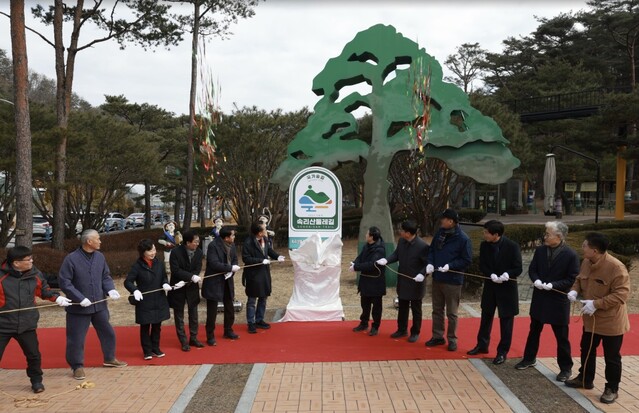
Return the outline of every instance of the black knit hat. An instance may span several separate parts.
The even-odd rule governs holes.
[[[460,222],[459,221],[459,217],[457,213],[457,212],[452,209],[448,208],[449,209],[445,209],[441,215],[442,218],[447,218],[452,220],[456,223]]]

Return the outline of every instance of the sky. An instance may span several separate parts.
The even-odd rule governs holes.
[[[268,0],[257,7],[253,18],[242,20],[231,28],[233,34],[227,39],[211,38],[203,54],[204,66],[219,89],[215,99],[224,113],[230,113],[235,107],[254,106],[266,110],[296,111],[306,106],[311,110],[320,98],[311,91],[313,78],[322,70],[329,59],[339,55],[346,44],[359,32],[379,23],[393,26],[406,37],[415,41],[441,64],[463,43],[479,43],[482,48],[492,52],[501,52],[503,39],[529,35],[539,24],[535,17],[553,17],[563,12],[576,12],[586,8],[586,0],[429,0],[341,0]],[[133,45],[121,51],[116,41],[104,42],[78,53],[74,81],[74,92],[95,106],[103,104],[105,95],[124,95],[130,102],[153,104],[177,114],[187,113],[190,82],[190,38],[188,34],[182,44],[169,50],[158,48],[150,52]],[[54,50],[36,35],[27,32],[28,69],[55,79]],[[8,18],[0,15],[0,47],[11,55],[10,23]],[[39,25],[26,10],[27,24],[52,39],[52,27]],[[88,26],[81,31],[80,44],[85,44],[100,33]],[[0,3],[0,11],[9,13],[9,1]],[[37,3],[27,0],[27,7]],[[444,75],[451,74],[444,68]]]

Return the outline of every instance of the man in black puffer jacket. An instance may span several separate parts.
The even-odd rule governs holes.
[[[41,366],[41,359],[36,330],[40,312],[35,308],[35,296],[54,302],[61,306],[67,306],[71,304],[70,300],[51,290],[41,272],[33,266],[33,262],[31,249],[23,246],[17,246],[8,250],[6,259],[0,267],[0,360],[7,345],[12,338],[18,342],[27,360],[27,374],[30,379],[34,393],[39,393],[45,390],[42,383],[43,373]]]
[[[382,297],[386,294],[385,271],[385,267],[377,264],[376,261],[385,257],[385,246],[379,228],[373,226],[369,228],[366,237],[367,243],[363,246],[362,250],[349,269],[351,272],[359,271],[360,275],[358,283],[358,291],[361,296],[361,302],[362,312],[360,318],[360,323],[357,327],[353,328],[353,332],[366,331],[367,329],[372,307],[372,313],[373,321],[369,336],[373,336],[377,335],[381,323],[382,313]]]

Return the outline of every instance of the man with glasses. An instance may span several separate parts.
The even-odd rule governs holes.
[[[169,258],[171,277],[170,283],[175,289],[168,294],[169,305],[173,308],[176,332],[183,351],[188,352],[192,346],[199,348],[205,347],[197,338],[198,330],[198,305],[200,301],[200,292],[199,285],[203,259],[203,251],[199,248],[200,241],[198,235],[191,231],[186,231],[183,235],[183,243],[172,249]],[[188,309],[189,329],[189,340],[187,340],[184,324],[184,309],[185,303]]]
[[[227,226],[220,228],[220,236],[210,243],[207,250],[205,277],[202,288],[202,295],[207,301],[207,318],[206,323],[207,345],[216,346],[214,331],[216,324],[218,302],[222,302],[224,307],[224,330],[223,337],[234,341],[240,337],[232,331],[235,319],[234,300],[234,273],[239,270],[238,261],[235,244],[235,231]]]
[[[541,333],[545,324],[550,324],[557,342],[557,362],[561,372],[555,377],[557,381],[564,382],[570,378],[573,364],[569,339],[570,303],[566,295],[572,286],[579,271],[579,261],[576,252],[565,243],[565,238],[568,233],[567,225],[558,221],[552,221],[545,224],[544,244],[536,249],[529,267],[529,276],[535,288],[530,306],[530,329],[525,348],[523,359],[515,365],[516,369],[521,370],[535,366]]]
[[[79,305],[70,306],[66,308],[66,336],[67,340],[66,357],[68,363],[73,371],[73,377],[78,380],[85,380],[84,361],[84,349],[88,328],[92,323],[100,342],[104,358],[103,367],[124,367],[128,364],[115,358],[116,342],[115,332],[109,321],[110,317],[106,298],[119,299],[120,295],[116,289],[104,255],[100,252],[101,242],[99,233],[95,229],[84,230],[81,236],[81,247],[66,256],[59,271],[59,281],[60,287],[67,297]]]
[[[22,246],[17,246],[7,251],[7,257],[0,267],[0,313],[4,313],[0,318],[0,360],[9,341],[13,338],[18,342],[26,358],[27,364],[26,374],[30,379],[33,393],[42,393],[45,389],[43,383],[43,372],[41,366],[41,357],[36,330],[40,312],[35,308],[25,309],[34,305],[36,295],[42,299],[52,301],[63,307],[71,305],[71,300],[51,290],[41,272],[33,266],[32,249]]]
[[[383,266],[389,263],[399,262],[396,290],[399,303],[397,321],[397,330],[389,336],[394,339],[408,336],[408,328],[409,308],[412,313],[413,321],[408,342],[413,343],[417,341],[420,334],[422,322],[422,301],[425,294],[424,276],[421,272],[425,265],[428,254],[428,244],[417,235],[417,224],[410,219],[401,223],[400,237],[395,251],[387,258],[380,258],[376,263]]]

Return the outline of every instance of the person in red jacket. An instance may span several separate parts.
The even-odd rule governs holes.
[[[40,312],[35,308],[35,296],[54,302],[61,306],[70,306],[72,301],[51,290],[42,274],[33,264],[32,253],[31,249],[23,246],[17,246],[8,250],[6,259],[0,267],[0,361],[8,343],[12,338],[16,340],[22,349],[27,361],[27,374],[30,379],[33,393],[42,393],[45,389],[43,383],[43,372],[41,366],[41,357],[36,330]]]

